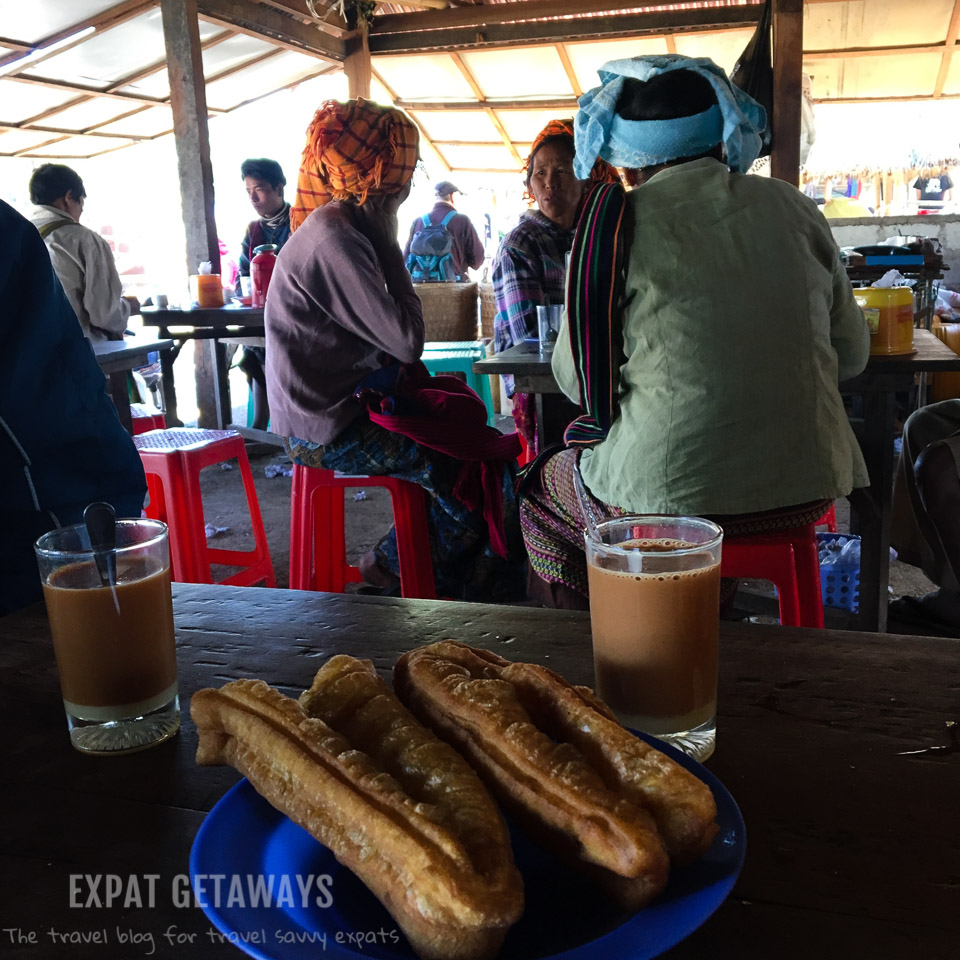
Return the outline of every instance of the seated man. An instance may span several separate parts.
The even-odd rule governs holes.
[[[46,242],[50,260],[85,335],[92,340],[121,339],[131,313],[138,313],[140,308],[136,298],[122,296],[121,284],[112,253],[106,241],[97,233],[79,223],[86,196],[82,180],[73,169],[60,164],[43,164],[33,172],[29,185],[31,201],[37,205],[30,218]]]
[[[81,522],[84,508],[92,501],[110,501],[119,517],[139,517],[146,490],[144,472],[132,440],[125,432],[105,388],[104,377],[55,274],[43,242],[32,225],[9,206],[0,201],[0,233],[4,236],[6,254],[0,261],[0,437],[0,616],[41,598],[41,586],[33,545],[38,536],[54,528]]]
[[[635,189],[626,195],[617,184],[597,186],[587,194],[572,247],[566,314],[552,361],[558,385],[585,410],[564,435],[568,448],[534,463],[520,511],[531,567],[530,593],[548,604],[586,607],[588,594],[582,531],[587,508],[599,519],[624,514],[683,514],[716,518],[727,533],[751,533],[814,522],[831,500],[869,482],[864,462],[845,415],[837,383],[862,371],[868,359],[869,335],[826,222],[814,203],[784,181],[741,175],[757,156],[765,113],[755,101],[734,87],[712,62],[673,55],[614,61],[600,69],[603,86],[584,95],[576,122],[576,174],[584,179],[598,155],[624,169]],[[586,496],[578,498],[574,481],[578,459]]]
[[[290,218],[295,231],[277,259],[266,305],[267,381],[274,431],[288,438],[288,452],[298,464],[355,474],[391,475],[419,484],[425,491],[437,594],[474,600],[513,596],[522,591],[522,555],[511,464],[519,449],[515,439],[487,426],[484,403],[456,378],[431,378],[419,362],[425,338],[421,307],[397,242],[397,211],[407,196],[418,155],[418,131],[402,112],[359,99],[342,103],[329,100],[317,113],[309,129],[300,170],[297,199]],[[370,585],[389,588],[398,582],[399,566],[395,533],[391,530],[361,562],[361,572]]]
[[[455,196],[460,190],[450,181],[441,181],[435,188],[437,200],[430,212],[413,221],[403,253],[404,260],[411,272],[415,281],[429,280],[440,281],[444,280],[469,282],[468,267],[478,269],[484,261],[484,247],[471,221],[467,216],[456,211]],[[418,264],[415,259],[411,262],[411,249],[415,238],[426,229],[441,234],[440,240],[447,239],[446,243],[440,244],[445,256],[449,256],[449,270],[444,270],[443,264],[438,264],[439,273],[434,276],[425,276],[429,271],[429,264]]]
[[[251,204],[259,218],[249,223],[242,241],[236,288],[237,295],[241,293],[241,277],[250,276],[250,264],[259,246],[266,244],[275,244],[278,253],[290,236],[290,204],[284,200],[283,192],[286,181],[280,164],[271,158],[246,159],[241,166],[241,175]],[[265,352],[263,348],[244,346],[239,366],[246,375],[253,399],[253,428],[267,430],[270,418],[265,377]]]

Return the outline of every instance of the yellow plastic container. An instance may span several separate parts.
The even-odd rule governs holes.
[[[914,309],[913,291],[906,287],[884,288],[869,287],[854,290],[855,299],[863,312],[870,330],[870,355],[894,355],[913,353]]]

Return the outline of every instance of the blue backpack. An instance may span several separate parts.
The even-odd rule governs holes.
[[[447,229],[448,224],[457,213],[452,209],[439,224],[433,224],[429,213],[422,215],[423,228],[412,237],[406,265],[414,283],[431,282],[451,282],[457,279],[452,257],[453,238]]]

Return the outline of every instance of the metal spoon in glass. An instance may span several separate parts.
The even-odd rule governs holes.
[[[103,502],[93,502],[84,509],[83,519],[90,541],[99,575],[103,586],[108,587],[116,587],[116,518],[115,511],[111,504]]]

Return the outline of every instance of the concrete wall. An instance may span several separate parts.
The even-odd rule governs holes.
[[[833,234],[839,246],[856,246],[878,243],[892,236],[921,236],[940,239],[945,265],[943,284],[951,289],[960,290],[960,215],[947,215],[879,217],[830,219],[829,223]]]

